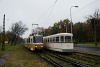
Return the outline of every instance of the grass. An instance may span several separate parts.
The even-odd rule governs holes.
[[[5,53],[8,52],[10,52],[12,54],[6,58],[7,62],[6,64],[2,65],[2,67],[48,67],[50,66],[46,63],[38,59],[39,58],[35,55],[31,53],[33,52],[28,51],[23,45],[15,45],[17,46],[6,45],[5,50],[4,51],[0,51],[0,56]],[[1,49],[1,45],[0,47]]]

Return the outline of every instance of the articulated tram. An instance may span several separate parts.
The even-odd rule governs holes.
[[[57,34],[52,35],[44,37],[43,36],[44,44],[46,48],[47,49],[60,52],[72,52],[73,50],[73,46],[74,46],[73,41],[72,37],[73,39],[73,34],[69,33],[59,33]]]
[[[24,46],[31,50],[32,51],[33,51],[37,49],[43,49],[44,47],[43,40],[43,36],[41,35],[33,35],[35,36],[30,36],[27,38],[25,38],[25,42]]]

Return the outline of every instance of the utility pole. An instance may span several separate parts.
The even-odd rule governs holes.
[[[4,13],[3,22],[3,28],[2,39],[2,50],[5,50],[5,15]]]

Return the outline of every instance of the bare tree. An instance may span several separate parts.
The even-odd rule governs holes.
[[[28,30],[28,29],[25,24],[22,23],[22,21],[18,21],[20,22],[17,22],[13,24],[12,24],[11,29],[10,33],[11,32],[10,34],[12,34],[12,43],[10,44],[15,44],[15,46],[18,38],[18,37],[22,36],[24,32]]]

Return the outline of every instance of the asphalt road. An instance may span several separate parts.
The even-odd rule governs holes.
[[[82,50],[87,51],[100,53],[100,47],[81,47],[83,46],[79,47],[78,46],[73,48],[75,49],[73,50]]]

